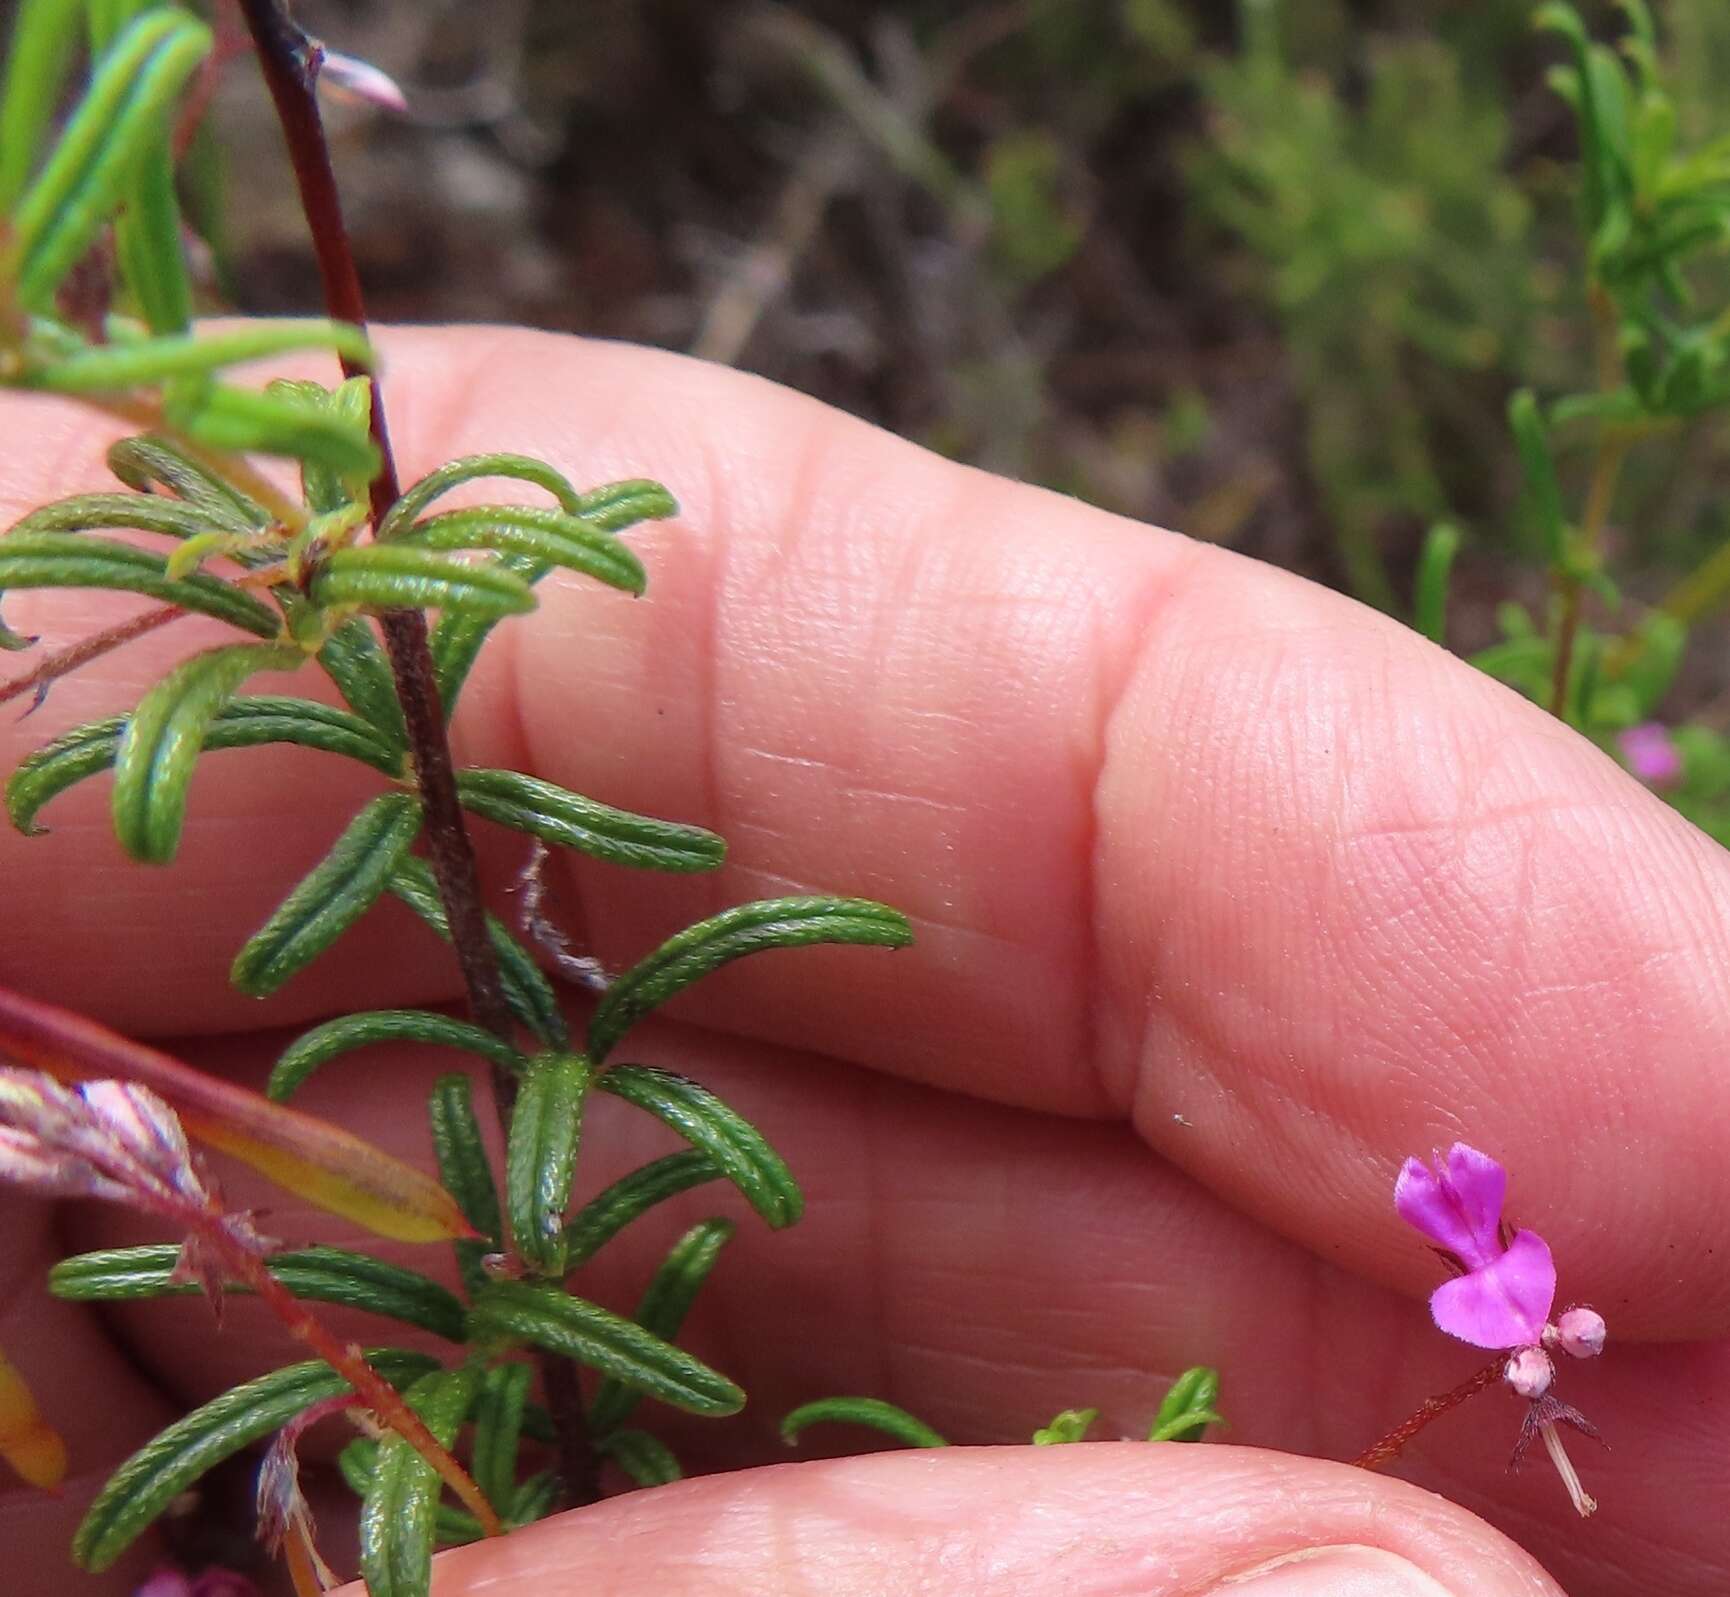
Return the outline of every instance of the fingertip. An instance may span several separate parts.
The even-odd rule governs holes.
[[[440,1556],[432,1597],[628,1597],[747,1591],[758,1597],[824,1592],[825,1597],[879,1597],[886,1591],[940,1591],[960,1597],[1015,1597],[1041,1589],[1119,1597],[1198,1597],[1244,1591],[1258,1597],[1311,1597],[1318,1592],[1436,1597],[1560,1597],[1560,1590],[1522,1550],[1460,1508],[1411,1486],[1337,1464],[1233,1447],[1101,1443],[1072,1446],[924,1450],[746,1471],[631,1494]]]

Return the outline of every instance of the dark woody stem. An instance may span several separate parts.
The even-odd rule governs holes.
[[[1507,1362],[1507,1354],[1502,1354],[1467,1380],[1444,1394],[1430,1398],[1412,1415],[1351,1462],[1358,1467],[1372,1469],[1390,1461],[1423,1429],[1434,1420],[1500,1380]]]
[[[474,1021],[510,1041],[515,1030],[486,923],[473,846],[462,814],[423,613],[417,609],[385,613],[381,623],[409,738],[432,862]],[[366,310],[315,93],[319,51],[277,0],[238,0],[281,124],[316,253],[328,315],[365,329]],[[567,1504],[590,1502],[600,1497],[599,1464],[588,1431],[575,1371],[550,1354],[541,1360],[545,1394],[559,1439],[560,1470]],[[345,376],[366,376],[371,388],[371,432],[382,462],[369,490],[375,528],[401,495],[378,379],[344,360]],[[492,1065],[493,1093],[501,1124],[508,1130],[516,1090],[510,1073]]]

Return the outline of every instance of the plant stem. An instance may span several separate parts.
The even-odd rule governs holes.
[[[58,679],[111,651],[190,613],[171,603],[150,609],[112,627],[87,637],[43,659],[33,670],[0,685],[0,705],[35,689],[44,689]]]
[[[1620,430],[1600,433],[1583,514],[1580,535],[1580,553],[1588,558],[1596,553],[1607,523],[1621,469],[1629,447],[1629,440]],[[1582,614],[1584,584],[1578,575],[1565,571],[1557,576],[1563,610],[1559,621],[1550,708],[1553,715],[1566,720],[1570,680],[1577,636]]]
[[[1419,1432],[1434,1420],[1501,1379],[1507,1361],[1506,1354],[1500,1357],[1448,1392],[1428,1399],[1416,1412],[1352,1461],[1356,1467],[1370,1469],[1392,1460]]]
[[[1575,554],[1579,561],[1589,561],[1597,553],[1613,502],[1621,468],[1632,439],[1626,428],[1599,422],[1593,465]],[[1560,605],[1549,709],[1557,718],[1567,721],[1571,673],[1583,606],[1584,584],[1577,570],[1562,568],[1555,573]],[[1600,393],[1610,394],[1622,385],[1622,364],[1617,342],[1618,318],[1614,301],[1601,284],[1593,280],[1587,290],[1593,321],[1597,385]]]
[[[515,1032],[481,900],[475,854],[461,809],[423,612],[405,609],[383,615],[381,623],[409,738],[434,870],[474,1021],[510,1042]],[[366,329],[365,304],[314,89],[320,53],[277,0],[239,0],[285,137],[316,253],[328,315]],[[599,1498],[599,1468],[574,1372],[552,1354],[539,1359],[545,1395],[558,1438],[564,1499],[568,1506]],[[371,390],[370,428],[382,462],[369,494],[375,528],[401,495],[380,384],[374,374],[360,372],[344,360],[345,376],[365,375]],[[493,1063],[490,1080],[500,1123],[508,1132],[516,1086],[509,1072]]]
[[[294,1338],[339,1373],[384,1426],[402,1436],[431,1467],[479,1522],[488,1536],[503,1535],[504,1529],[495,1510],[476,1483],[394,1388],[367,1365],[356,1347],[337,1340],[271,1273],[265,1261],[233,1241],[219,1221],[201,1228],[203,1238],[217,1247],[228,1270],[262,1299]]]

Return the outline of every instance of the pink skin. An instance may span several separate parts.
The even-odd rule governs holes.
[[[715,825],[733,845],[720,878],[655,880],[581,864],[559,883],[564,913],[616,967],[692,916],[753,895],[820,888],[880,895],[913,913],[920,943],[904,954],[828,950],[737,965],[627,1047],[629,1056],[688,1069],[758,1117],[808,1184],[809,1220],[781,1238],[742,1226],[691,1337],[753,1393],[736,1425],[667,1427],[694,1467],[783,1459],[772,1423],[792,1403],[841,1389],[889,1396],[966,1441],[1015,1441],[1065,1406],[1098,1404],[1107,1436],[1145,1426],[1162,1380],[1198,1357],[1223,1365],[1232,1442],[1347,1458],[1474,1365],[1425,1313],[1437,1265],[1387,1201],[1407,1149],[1487,1143],[1516,1175],[1510,1217],[1550,1242],[1564,1297],[1603,1309],[1617,1337],[1605,1359],[1557,1375],[1615,1445],[1578,1458],[1602,1510],[1584,1532],[1548,1470],[1504,1471],[1522,1405],[1492,1392],[1432,1428],[1403,1469],[1510,1532],[1575,1596],[1715,1597],[1730,1581],[1726,1220],[1730,1215],[1730,862],[1593,747],[1397,626],[1286,574],[951,465],[770,385],[659,355],[488,330],[389,338],[394,423],[409,474],[480,447],[544,452],[582,481],[653,473],[676,487],[684,516],[632,538],[652,569],[646,603],[561,580],[471,686],[458,732],[465,760],[522,767],[612,802]],[[1400,1483],[1261,1453],[1208,1456],[1229,1490],[1180,1501],[1161,1453],[1084,1447],[789,1470],[640,1497],[453,1561],[438,1597],[546,1591],[517,1559],[577,1569],[612,1525],[657,1591],[703,1590],[715,1508],[815,1536],[746,1541],[770,1592],[811,1545],[866,1569],[908,1543],[916,1482],[934,1482],[961,1592],[992,1592],[1002,1493],[1033,1506],[1016,1546],[1052,1548],[1055,1522],[1102,1592],[1189,1593],[1217,1576],[1160,1561],[1201,1536],[1258,1554],[1364,1544],[1469,1591],[1552,1591],[1481,1523],[1449,1515],[1450,1563],[1394,1545],[1418,1502]],[[184,857],[169,874],[123,865],[104,835],[106,792],[96,783],[49,810],[50,839],[0,838],[0,877],[21,913],[0,920],[0,975],[256,1082],[290,1025],[348,1004],[452,997],[445,955],[391,910],[269,1005],[224,989],[231,952],[372,788],[364,775],[300,752],[216,755],[200,773]],[[170,1407],[286,1354],[244,1303],[217,1342],[177,1303],[91,1317],[40,1296],[48,1212],[12,1205],[0,1342],[45,1393],[102,1390],[102,1403],[58,1413],[84,1474],[62,1502],[0,1500],[0,1540],[52,1591],[78,1493]],[[101,428],[66,406],[1,400],[0,429],[34,443],[0,462],[10,512],[99,477]],[[0,722],[8,759],[68,725],[127,705],[154,669],[215,632],[188,621],[64,684],[31,723]],[[419,1159],[426,1135],[403,1110],[428,1069],[390,1054],[330,1066],[305,1103]],[[721,1192],[696,1192],[596,1264],[589,1291],[626,1306],[679,1219],[738,1209]],[[14,595],[7,620],[58,642],[131,607],[104,597]],[[653,1127],[604,1103],[590,1128],[598,1179],[667,1144]],[[353,1242],[347,1230],[225,1175],[233,1200],[268,1207],[272,1234]],[[140,1236],[125,1215],[77,1214],[80,1246]],[[880,1505],[841,1528],[857,1480],[887,1482]],[[514,839],[485,840],[495,882],[523,858]],[[1314,1501],[1353,1504],[1349,1527],[1305,1517]]]

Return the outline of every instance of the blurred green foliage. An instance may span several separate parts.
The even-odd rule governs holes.
[[[1486,23],[1524,13],[1527,7],[1491,4],[1475,9],[1470,34],[1444,28],[1355,38],[1334,7],[1243,0],[1237,49],[1206,64],[1198,79],[1208,107],[1207,130],[1187,164],[1196,213],[1230,232],[1248,258],[1227,256],[1228,268],[1275,313],[1301,403],[1306,453],[1350,586],[1359,596],[1387,610],[1399,605],[1382,544],[1390,520],[1426,521],[1470,507],[1458,499],[1466,450],[1476,455],[1489,442],[1480,423],[1490,377],[1522,371],[1531,359],[1535,324],[1554,277],[1537,252],[1532,197],[1506,167],[1510,130],[1501,75],[1479,71]]]

